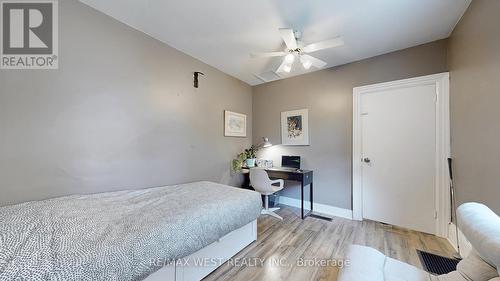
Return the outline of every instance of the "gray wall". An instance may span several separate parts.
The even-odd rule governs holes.
[[[234,155],[251,143],[252,90],[250,86],[120,23],[74,0],[60,1],[60,70],[22,71],[0,69],[0,205],[70,194],[141,188],[199,180],[209,180],[236,185],[241,178],[230,176],[229,164]],[[223,109],[227,109],[248,114],[248,138],[223,138]],[[193,71],[201,71],[206,74],[201,80],[201,89],[195,90],[192,85]]]
[[[300,155],[303,159],[303,168],[315,169],[315,202],[347,209],[352,209],[351,191],[352,179],[352,95],[353,87],[443,72],[447,71],[446,56],[446,39],[412,48],[309,74],[261,85],[254,87],[253,104],[253,141],[257,144],[262,136],[268,136],[273,143],[277,144],[281,143],[280,130],[280,112],[303,108],[309,108],[309,120],[311,145],[299,147],[277,145],[262,151],[261,156],[275,161],[279,166],[281,155]],[[282,195],[299,199],[299,188],[292,188],[283,190]]]
[[[275,146],[263,151],[262,156],[275,160],[278,165],[281,154],[303,156],[303,167],[315,169],[317,202],[347,209],[351,208],[352,87],[442,72],[451,69],[452,151],[456,161],[456,179],[459,201],[481,201],[500,212],[497,165],[500,154],[497,146],[500,129],[498,118],[500,63],[500,38],[498,34],[500,2],[493,0],[474,1],[449,40],[447,65],[447,41],[440,41],[305,75],[254,87],[250,86],[120,23],[74,0],[60,1],[60,70],[49,71],[0,70],[0,205],[70,194],[141,188],[199,180],[209,180],[237,185],[242,178],[229,174],[229,162],[240,150],[249,145],[252,139],[252,130],[248,130],[249,138],[223,138],[223,110],[228,109],[248,114],[248,128],[252,128],[252,101],[253,105],[253,143],[259,143],[262,136],[269,136],[274,144],[280,144],[280,111],[310,108],[311,146],[301,147]],[[195,90],[192,86],[193,71],[203,71],[207,75],[201,78],[201,89]],[[284,195],[298,198],[298,189],[285,190]]]
[[[496,0],[474,0],[452,34],[449,41],[449,62],[451,85],[451,111],[452,153],[455,159],[456,180],[457,194],[459,202],[476,201],[485,203],[500,214],[500,178],[499,167],[500,151],[499,147],[500,133],[500,34],[500,1]]]

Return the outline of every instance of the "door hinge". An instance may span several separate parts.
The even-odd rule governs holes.
[[[434,213],[434,219],[437,219],[438,217],[438,213],[436,210]]]

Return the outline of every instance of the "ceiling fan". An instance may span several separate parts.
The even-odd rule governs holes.
[[[279,31],[283,40],[286,44],[286,48],[284,51],[260,53],[255,53],[251,55],[254,58],[284,57],[283,61],[276,71],[278,73],[284,72],[289,73],[292,69],[293,64],[298,58],[304,69],[308,70],[313,66],[317,68],[321,68],[327,65],[327,63],[308,54],[321,50],[345,45],[341,37],[337,37],[330,39],[310,44],[304,46],[303,42],[300,41],[301,33],[289,28],[281,28]]]

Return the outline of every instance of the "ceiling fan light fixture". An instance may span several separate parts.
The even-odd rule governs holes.
[[[289,64],[292,64],[294,62],[295,58],[295,56],[291,53],[290,53],[286,55],[285,58],[285,62]]]
[[[288,73],[291,72],[291,66],[292,68],[291,64],[288,64],[283,67],[283,71]]]

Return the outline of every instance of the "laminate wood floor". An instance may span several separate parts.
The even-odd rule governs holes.
[[[277,213],[283,217],[283,222],[269,216],[261,216],[258,220],[258,239],[208,276],[203,280],[234,280],[238,281],[259,280],[322,280],[335,281],[338,273],[338,266],[348,245],[355,244],[370,246],[382,252],[391,257],[422,268],[417,255],[416,248],[446,256],[450,256],[454,250],[447,240],[431,235],[394,227],[371,221],[353,221],[335,217],[332,222],[309,217],[304,220],[300,220],[299,209],[283,206]]]

